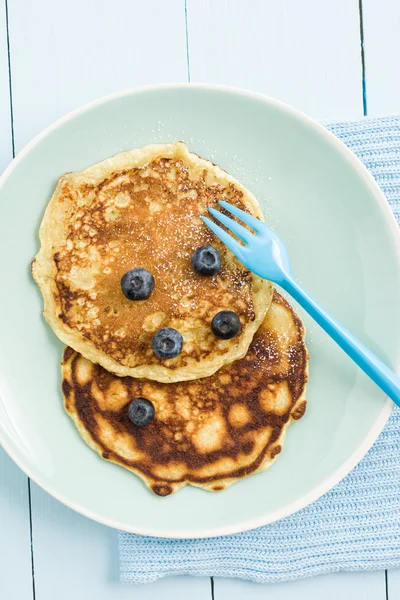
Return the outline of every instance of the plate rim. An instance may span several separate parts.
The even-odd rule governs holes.
[[[375,442],[389,418],[394,405],[390,399],[386,397],[379,415],[362,442],[347,460],[332,474],[308,493],[281,509],[276,510],[268,515],[255,517],[239,523],[220,527],[212,527],[208,529],[176,530],[144,528],[128,525],[115,519],[109,519],[69,499],[62,493],[54,492],[49,484],[41,482],[41,476],[31,475],[35,469],[24,463],[23,454],[12,448],[13,443],[8,441],[7,429],[0,423],[0,444],[9,456],[30,479],[54,498],[80,514],[104,525],[130,533],[153,537],[180,539],[216,537],[244,532],[278,521],[304,508],[321,497],[336,485],[358,464]],[[400,270],[400,230],[384,194],[371,174],[353,152],[339,139],[321,124],[301,111],[284,102],[267,95],[231,86],[202,83],[164,83],[140,86],[109,94],[89,102],[59,118],[40,132],[22,148],[0,176],[0,191],[10,175],[24,158],[46,137],[65,123],[72,119],[101,105],[123,97],[143,93],[167,90],[192,89],[225,92],[232,95],[239,95],[271,105],[288,113],[316,131],[329,143],[338,149],[343,158],[350,164],[371,191],[388,226],[395,246],[398,265]],[[394,370],[400,371],[400,359]]]

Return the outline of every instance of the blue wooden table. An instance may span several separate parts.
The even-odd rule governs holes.
[[[0,172],[25,144],[44,127],[67,112],[97,97],[119,90],[147,83],[192,81],[228,84],[267,93],[289,103],[320,120],[353,119],[361,116],[400,113],[400,2],[396,0],[114,0],[3,0],[0,7]],[[288,584],[265,586],[234,580],[180,577],[168,578],[146,586],[122,586],[118,580],[118,558],[116,533],[73,512],[54,500],[29,480],[0,448],[0,600],[120,600],[124,598],[205,599],[259,599],[286,600],[294,598],[312,600],[395,600],[400,598],[400,571],[336,574]]]

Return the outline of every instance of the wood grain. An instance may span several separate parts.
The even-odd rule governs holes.
[[[207,81],[212,83],[227,84],[250,89],[268,94],[292,105],[318,119],[344,119],[362,116],[361,50],[360,44],[358,0],[241,0],[187,0],[189,52],[191,81]]]
[[[0,599],[5,600],[33,600],[33,593],[31,559],[29,511],[28,492],[28,482],[27,478],[0,447]]]
[[[400,3],[396,0],[363,0],[363,25],[364,31],[367,101],[368,115],[373,116],[396,114],[400,113],[400,89],[399,80],[400,50]]]
[[[0,109],[0,163],[0,174],[12,159],[11,121],[9,91],[9,80],[8,57],[6,22],[6,16],[5,5],[1,3],[0,10]]]
[[[0,446],[0,599],[32,599],[32,584],[28,482],[27,478],[11,460]],[[0,6],[0,144],[0,174],[12,158],[11,115],[10,107],[8,57],[5,3]]]
[[[389,570],[387,573],[388,598],[388,600],[398,600],[400,597],[400,569],[396,569],[392,570]]]

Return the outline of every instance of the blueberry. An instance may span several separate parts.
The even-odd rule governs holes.
[[[131,300],[143,300],[148,299],[154,287],[154,277],[145,269],[140,267],[132,269],[123,275],[121,282],[122,291],[126,297]]]
[[[192,256],[192,265],[194,270],[199,274],[208,276],[215,275],[218,271],[221,265],[221,261],[220,256],[218,250],[213,247],[208,245],[205,245],[200,247],[196,250]]]
[[[133,424],[137,426],[141,426],[145,425],[149,423],[153,420],[155,413],[154,405],[149,400],[140,397],[133,400],[130,404],[128,410],[128,416],[130,420]]]
[[[238,316],[232,311],[224,310],[217,313],[212,320],[211,324],[211,328],[215,336],[224,339],[230,339],[236,336],[239,332],[241,328],[240,320]]]
[[[183,337],[178,331],[172,328],[162,328],[152,337],[152,347],[155,354],[160,358],[173,358],[179,355],[183,346]]]

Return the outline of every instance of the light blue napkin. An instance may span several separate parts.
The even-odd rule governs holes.
[[[305,509],[279,522],[245,533],[218,538],[185,540],[160,539],[119,532],[121,581],[125,583],[145,583],[169,575],[186,574],[204,576],[238,577],[259,582],[274,582],[291,580],[331,572],[382,569],[400,566],[400,409],[395,409],[386,427],[373,447],[357,467],[329,493]],[[356,153],[372,174],[385,194],[398,222],[400,223],[400,116],[332,124],[327,127]]]

